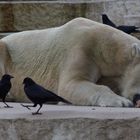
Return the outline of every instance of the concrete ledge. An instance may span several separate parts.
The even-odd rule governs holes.
[[[32,110],[29,110],[21,106],[20,103],[12,103],[8,102],[9,105],[15,107],[13,108],[4,108],[4,104],[0,102],[0,119],[30,119],[34,120],[39,119],[58,119],[77,118],[88,118],[104,120],[109,119],[131,119],[140,118],[140,109],[138,108],[120,108],[102,107],[84,106],[79,106],[61,105],[43,105],[42,110],[41,108],[42,115],[32,115],[31,113],[37,110],[39,106],[35,108],[32,108]],[[29,103],[24,103],[27,104]]]
[[[91,139],[100,140],[117,140],[121,139],[126,140],[140,140],[140,108],[112,108],[90,107],[83,106],[49,105],[44,105],[42,109],[41,108],[42,115],[38,115],[34,116],[30,113],[38,108],[36,108],[31,111],[24,108],[17,103],[7,103],[10,105],[14,106],[14,108],[4,108],[2,103],[0,103],[1,108],[0,109],[0,132],[1,140],[59,140],[93,140]],[[96,110],[91,110],[94,108]]]

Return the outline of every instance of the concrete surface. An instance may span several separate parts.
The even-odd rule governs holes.
[[[4,104],[0,102],[0,140],[140,140],[140,108],[114,108],[106,107],[108,108],[98,107],[79,106],[57,105],[44,105],[42,109],[41,108],[42,115],[32,115],[30,114],[38,109],[36,108],[31,111],[23,107],[18,103],[11,103],[9,102],[7,103],[15,108],[3,108]]]
[[[43,105],[43,106],[40,112],[44,114],[40,115],[31,115],[31,113],[36,111],[39,107],[39,106],[35,108],[31,108],[31,110],[28,110],[28,109],[21,106],[20,103],[12,103],[8,102],[9,105],[15,107],[13,108],[5,108],[3,103],[0,102],[0,119],[20,119],[24,118],[29,119],[57,119],[76,118],[83,118],[102,119],[133,119],[137,117],[139,118],[140,116],[140,109],[138,108],[120,108],[102,107],[83,106],[59,105],[46,105],[48,104]],[[24,104],[29,104],[27,103],[26,103]]]

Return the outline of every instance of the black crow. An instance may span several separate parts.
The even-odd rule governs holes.
[[[12,107],[8,105],[5,101],[5,99],[7,95],[10,90],[12,85],[11,84],[11,80],[10,82],[11,78],[15,78],[13,76],[6,74],[5,73],[2,77],[2,79],[0,81],[0,97],[5,105],[7,105],[4,107],[10,108]]]
[[[138,29],[140,28],[140,27],[133,26],[129,26],[123,25],[117,26],[110,20],[106,14],[102,14],[102,20],[103,24],[105,24],[111,26],[124,32],[128,34],[139,32],[140,32]]]
[[[133,98],[133,103],[135,107],[140,107],[140,94],[138,93],[134,95]]]
[[[140,32],[138,31],[140,30],[136,30],[140,28],[135,26],[130,26],[123,25],[119,26],[116,28],[124,32],[129,34],[134,33]]]
[[[35,107],[39,104],[40,106],[38,110],[34,113],[32,113],[33,115],[38,114],[42,114],[40,113],[39,112],[39,111],[44,103],[51,102],[57,102],[57,103],[61,101],[61,102],[65,102],[66,103],[71,104],[70,102],[57,95],[41,86],[34,82],[31,78],[27,77],[23,80],[25,94],[26,94],[29,99],[35,104],[33,105],[25,105],[21,104],[22,106],[27,108],[30,109],[29,107]]]

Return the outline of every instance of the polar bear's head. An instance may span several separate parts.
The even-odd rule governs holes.
[[[130,97],[131,101],[135,95],[138,94],[140,95],[140,45],[137,43],[133,43],[132,46],[131,50],[131,54],[132,62],[127,69],[125,74],[122,86],[123,86],[123,93],[121,94],[126,95],[127,95],[129,99]]]

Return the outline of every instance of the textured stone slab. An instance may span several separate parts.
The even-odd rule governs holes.
[[[0,3],[0,31],[12,31],[23,30],[36,29],[51,27],[57,26],[61,25],[74,18],[79,16],[86,17],[86,14],[90,15],[87,9],[93,8],[96,11],[102,11],[103,8],[101,3],[95,4],[94,2],[90,8],[90,5],[89,4],[83,3],[71,3],[49,2],[41,2],[37,3],[37,2],[24,3],[20,2],[22,3],[16,2],[18,3],[13,2],[15,3]]]
[[[24,108],[18,103],[7,103],[10,105],[14,106],[14,108],[3,108],[3,104],[0,103],[1,108],[0,109],[0,132],[1,140],[59,140],[115,140],[140,140],[140,108],[111,108],[89,107],[84,106],[50,105],[44,105],[41,111],[44,115],[31,115],[31,112],[36,110],[37,108],[31,111]]]
[[[128,15],[124,16],[125,21],[125,25],[134,25],[139,27],[140,25],[140,15]]]
[[[111,1],[105,2],[105,8],[104,6],[105,11],[114,22],[119,25],[127,23],[124,21],[126,20],[125,17],[131,15],[136,16],[134,15],[139,15],[140,11],[140,1],[138,0],[114,0],[116,1]]]
[[[101,15],[102,13],[106,13],[115,23],[119,25],[125,23],[125,16],[130,15],[138,15],[140,11],[140,1],[138,0],[133,1],[131,0],[124,0],[126,1],[118,0],[79,0],[81,1],[75,0],[69,0],[47,1],[17,1],[13,0],[11,1],[0,1],[0,31],[17,31],[35,29],[39,29],[57,26],[61,25],[76,17],[84,17],[97,21],[101,22]],[[136,23],[138,23],[137,20]],[[129,23],[129,18],[128,21]]]

